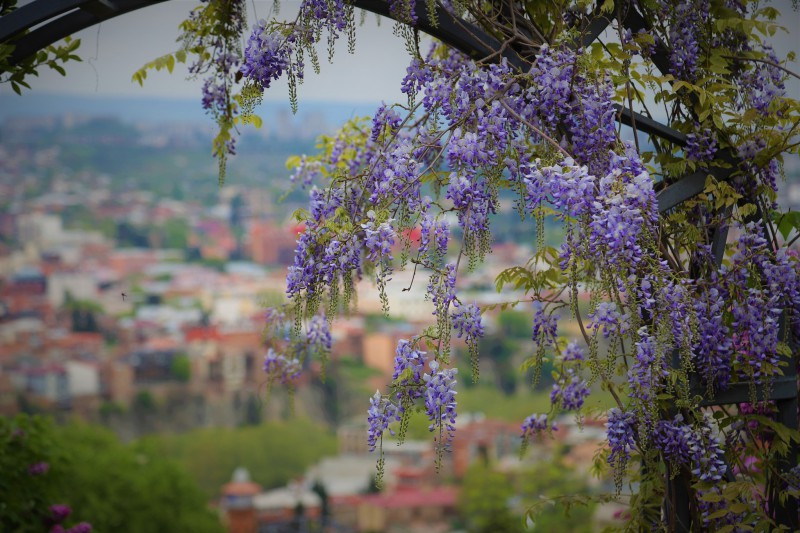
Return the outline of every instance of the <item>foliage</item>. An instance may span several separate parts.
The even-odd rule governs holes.
[[[525,339],[530,337],[530,330],[531,330],[529,317],[523,312],[512,310],[503,310],[498,313],[497,318],[499,333],[504,336],[519,339]]]
[[[49,419],[20,415],[12,419],[0,418],[0,465],[4,474],[0,480],[0,524],[3,531],[47,531],[59,522],[68,531],[87,531],[85,520],[97,531],[221,531],[221,527],[213,513],[207,509],[207,501],[187,472],[172,461],[138,446],[125,446],[106,429],[76,424],[56,428]]]
[[[528,514],[534,525],[532,531],[560,531],[576,533],[587,533],[594,531],[592,517],[596,504],[585,480],[581,480],[574,470],[565,465],[557,456],[553,461],[538,461],[529,469],[523,470],[517,480],[517,491],[524,502],[529,502]]]
[[[45,531],[50,506],[63,503],[60,498],[64,496],[58,489],[58,484],[64,482],[64,466],[66,462],[63,452],[53,438],[54,429],[51,422],[43,418],[31,418],[21,415],[14,419],[0,418],[0,467],[4,475],[0,478],[0,528],[4,531]],[[79,518],[89,518],[75,514]]]
[[[184,383],[189,381],[191,376],[191,362],[189,358],[186,354],[177,354],[172,359],[170,366],[170,371],[172,376],[179,381]]]
[[[18,58],[13,55],[16,48],[15,40],[27,34],[29,30],[25,30],[22,34],[13,37],[7,41],[0,44],[0,83],[9,83],[13,91],[19,95],[22,94],[23,89],[31,89],[26,79],[32,76],[38,76],[39,69],[46,67],[56,71],[63,76],[67,74],[63,65],[70,61],[81,61],[80,57],[74,53],[80,45],[80,39],[64,38],[64,44],[47,46],[28,57]],[[4,0],[0,5],[0,17],[8,15],[17,9],[17,0]]]
[[[462,271],[475,269],[492,247],[492,221],[501,197],[514,196],[519,215],[536,233],[536,250],[528,262],[510,267],[497,278],[498,291],[512,286],[531,303],[507,302],[529,313],[534,348],[524,367],[538,384],[546,364],[554,370],[548,413],[530,415],[523,425],[524,438],[558,430],[552,419],[565,411],[590,412],[587,397],[594,387],[610,394],[615,406],[608,413],[608,464],[613,468],[618,494],[626,483],[637,481],[642,489],[631,500],[637,527],[675,527],[674,518],[656,513],[676,472],[691,488],[695,525],[712,529],[733,521],[761,528],[774,524],[774,508],[741,499],[741,482],[762,498],[781,491],[782,470],[797,458],[779,459],[797,444],[797,432],[784,428],[770,452],[760,446],[764,429],[742,434],[743,409],[708,411],[700,403],[737,383],[747,386],[751,405],[767,399],[774,382],[793,364],[786,333],[800,328],[800,270],[797,255],[786,250],[796,216],[773,214],[782,153],[796,153],[799,104],[785,96],[786,69],[763,40],[776,31],[776,10],[753,3],[611,2],[591,13],[583,2],[514,5],[497,2],[419,3],[408,0],[389,4],[412,57],[402,86],[410,102],[379,107],[371,121],[351,120],[332,138],[321,138],[319,154],[290,160],[293,187],[309,188],[309,208],[295,214],[304,227],[286,282],[290,304],[270,315],[277,331],[292,333],[287,338],[273,337],[274,347],[300,359],[318,353],[324,359],[329,344],[313,342],[314,324],[351,309],[356,280],[373,279],[387,311],[386,286],[395,270],[413,266],[415,278],[426,276],[436,324],[398,344],[391,390],[373,395],[368,415],[370,448],[379,448],[386,430],[405,438],[411,412],[425,412],[440,455],[449,449],[457,413],[455,369],[451,369],[451,335],[465,339],[475,377],[479,348],[488,348],[502,360],[509,347],[485,342],[481,311],[457,290]],[[353,28],[344,2],[306,0],[294,22],[262,21],[255,27],[239,70],[248,83],[265,90],[280,76],[303,77],[303,55],[327,29],[330,42]],[[435,26],[437,17],[456,17],[476,35],[471,57],[437,44],[424,56],[415,26],[423,15]],[[686,187],[684,179],[706,181],[704,189],[666,210],[664,192]],[[583,41],[589,25],[603,17],[614,37]],[[648,136],[644,122],[657,112],[666,119],[669,135]],[[545,240],[545,220],[561,225],[563,240],[558,248]],[[757,457],[758,469],[740,467],[738,481],[729,467],[743,456]],[[625,112],[633,129],[622,133],[614,119]],[[568,315],[578,323],[577,339],[562,323]],[[715,234],[727,235],[728,227],[735,230],[727,246]],[[581,292],[589,296],[588,309],[578,304]]]
[[[235,154],[235,137],[232,132],[240,121],[260,126],[260,120],[248,112],[248,104],[244,106],[244,113],[239,117],[241,95],[233,95],[233,86],[242,77],[238,73],[241,53],[241,39],[245,24],[245,9],[243,0],[209,0],[193,10],[190,17],[181,24],[180,49],[149,62],[133,74],[132,79],[142,86],[149,70],[166,70],[171,73],[176,63],[185,63],[189,57],[195,58],[189,69],[191,76],[206,76],[203,88],[203,106],[219,125],[219,133],[213,142],[212,153],[219,161],[219,181],[221,185],[224,181],[228,156]]]
[[[514,486],[510,483],[507,475],[493,470],[486,465],[476,464],[469,469],[464,478],[459,499],[459,509],[461,514],[466,519],[469,533],[521,533],[526,530],[522,527],[521,517],[514,514],[511,508],[511,501],[515,495]]]
[[[122,531],[138,532],[161,531],[222,531],[218,519],[208,507],[207,500],[189,473],[174,460],[141,446],[124,446],[107,430],[86,426],[70,425],[59,432],[58,439],[68,449],[73,466],[68,475],[70,491],[66,502],[89,519],[98,531]]]
[[[220,486],[229,481],[234,470],[239,467],[247,468],[253,481],[259,483],[266,489],[282,486],[292,479],[303,474],[308,467],[323,457],[335,454],[336,448],[335,436],[323,428],[305,419],[295,418],[287,422],[270,421],[257,426],[250,426],[233,429],[207,428],[176,435],[153,435],[142,439],[142,446],[152,453],[174,460],[193,475],[208,498],[217,497]]]
[[[174,218],[166,221],[159,228],[162,236],[162,246],[166,248],[180,249],[182,250],[186,248],[188,244],[188,238],[190,229],[186,220]]]

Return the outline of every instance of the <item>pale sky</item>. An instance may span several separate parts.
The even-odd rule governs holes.
[[[39,78],[30,78],[33,93],[55,93],[81,95],[152,97],[199,98],[202,80],[186,80],[186,65],[177,65],[174,74],[151,71],[143,88],[131,81],[131,74],[146,62],[177,49],[178,25],[199,2],[195,0],[172,0],[132,12],[87,29],[73,36],[82,40],[78,53],[84,62],[66,64],[67,76],[63,77],[48,69],[42,69]],[[345,38],[341,38],[333,64],[328,63],[324,45],[321,50],[322,70],[319,76],[307,65],[305,82],[298,90],[300,100],[351,102],[404,102],[406,98],[399,89],[409,59],[402,40],[391,33],[392,22],[384,18],[379,28],[375,14],[368,13],[366,24],[358,29],[356,55],[347,54]],[[773,3],[783,14],[779,22],[792,33],[780,33],[774,42],[780,57],[792,49],[800,50],[800,12],[792,9],[790,0],[780,0]],[[249,28],[257,18],[268,18],[273,4],[272,0],[247,0]],[[288,101],[286,82],[277,82],[264,94],[267,100]],[[300,4],[300,0],[281,0],[282,17],[294,16]],[[6,106],[15,97],[6,83],[0,86],[0,98]],[[789,82],[789,95],[800,99],[800,82],[796,79]],[[796,62],[788,66],[794,71],[800,70]]]
[[[66,78],[49,69],[41,69],[40,76],[29,80],[33,92],[62,93],[81,95],[199,98],[202,80],[185,80],[188,73],[185,65],[177,65],[173,73],[150,71],[143,88],[130,80],[133,72],[150,60],[177,49],[178,26],[199,2],[195,0],[170,0],[117,17],[72,35],[82,41],[77,53],[84,61],[68,63]],[[364,26],[358,30],[356,52],[353,56],[347,52],[346,37],[339,40],[333,65],[327,62],[327,50],[321,46],[321,74],[316,76],[307,60],[305,83],[299,87],[298,94],[301,100],[357,102],[406,101],[399,88],[409,59],[402,40],[391,33],[392,22],[384,18],[380,27],[376,24],[377,16],[369,13]],[[256,20],[253,9],[260,18],[268,18],[273,4],[272,0],[248,0],[248,26],[245,37]],[[288,92],[286,82],[277,82],[265,94],[265,100],[288,100]],[[281,17],[287,17],[297,12],[300,0],[281,0]],[[6,83],[0,90],[0,98],[5,99],[13,94]]]

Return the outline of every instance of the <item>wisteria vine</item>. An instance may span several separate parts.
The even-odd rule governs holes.
[[[521,220],[530,221],[536,252],[529,262],[504,271],[497,282],[525,289],[525,299],[508,303],[531,311],[534,348],[530,363],[537,377],[546,359],[557,369],[549,413],[533,413],[521,427],[524,440],[559,430],[555,418],[568,411],[583,416],[590,393],[604,391],[616,405],[606,413],[607,444],[602,453],[619,490],[631,478],[656,488],[631,497],[630,504],[643,510],[665,496],[670,478],[686,476],[698,501],[698,527],[712,528],[724,523],[721,502],[742,502],[741,482],[765,502],[770,491],[797,490],[780,466],[800,436],[766,416],[741,414],[738,409],[707,409],[698,401],[744,384],[753,404],[767,400],[775,382],[794,372],[790,335],[800,333],[800,261],[791,246],[797,239],[799,217],[777,210],[777,184],[783,153],[797,153],[799,103],[787,97],[784,81],[789,72],[761,38],[775,30],[776,11],[751,2],[619,2],[598,13],[556,2],[546,14],[507,2],[453,2],[400,0],[387,3],[412,56],[401,86],[409,103],[380,106],[370,121],[353,120],[323,144],[322,153],[298,159],[291,183],[308,191],[309,208],[298,215],[304,225],[287,278],[287,312],[295,318],[289,336],[278,340],[286,355],[271,351],[264,363],[270,380],[292,381],[307,355],[330,351],[328,321],[351,308],[357,281],[373,279],[388,313],[387,285],[397,269],[413,268],[415,277],[427,274],[427,294],[432,306],[431,327],[398,343],[390,391],[374,393],[368,411],[368,446],[377,451],[386,432],[402,438],[413,410],[427,414],[441,460],[457,430],[456,372],[450,355],[453,331],[475,359],[489,309],[461,299],[458,276],[477,266],[492,249],[492,220],[504,198],[514,198]],[[328,51],[343,34],[354,46],[355,8],[344,0],[303,0],[294,21],[262,20],[255,24],[240,58],[214,52],[209,59],[219,75],[234,73],[247,87],[238,100],[247,110],[276,79],[287,77],[293,106],[307,61],[320,70],[315,45],[327,39]],[[439,43],[422,55],[416,26],[446,15],[501,39],[485,57],[472,57]],[[670,141],[645,135],[633,120],[629,130],[619,128],[620,109],[662,116],[679,135]],[[667,210],[660,209],[658,194],[695,171],[707,176],[704,191]],[[582,43],[594,16],[608,19],[618,38]],[[774,510],[763,504],[737,514],[749,524],[774,524]],[[565,233],[560,249],[544,246],[544,220],[559,222]],[[213,78],[205,90],[204,105],[220,110],[223,95]],[[576,321],[580,336],[564,335],[564,320]],[[758,456],[758,470],[738,463],[747,455]],[[762,447],[766,435],[781,439],[782,447]],[[287,320],[282,311],[271,315],[277,325]],[[755,427],[737,423],[749,415]]]

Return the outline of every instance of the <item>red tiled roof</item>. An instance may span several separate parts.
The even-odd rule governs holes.
[[[220,336],[216,327],[212,326],[191,326],[184,329],[184,337],[186,342],[215,340],[219,340]]]

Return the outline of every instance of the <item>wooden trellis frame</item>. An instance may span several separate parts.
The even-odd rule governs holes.
[[[0,44],[13,44],[15,48],[8,63],[14,65],[44,48],[80,30],[134,10],[160,3],[167,0],[35,0],[0,18]],[[437,21],[431,20],[424,1],[417,1],[416,13],[418,20],[417,28],[475,59],[492,56],[496,59],[502,57],[521,71],[527,70],[532,52],[512,43],[506,46],[477,26],[458,18],[441,8],[437,8]],[[721,181],[729,179],[737,167],[734,157],[728,152],[721,155],[731,164],[727,168],[711,167],[689,173],[657,192],[659,213],[665,213],[703,192],[708,174]],[[770,389],[769,399],[775,402],[778,410],[777,421],[791,429],[798,429],[798,400],[796,354],[789,362],[784,375],[775,380]],[[665,518],[672,531],[690,531],[699,527],[691,524],[690,491],[687,477],[679,475],[669,482],[664,506]],[[687,138],[685,134],[625,107],[616,105],[618,122],[682,147],[686,146]],[[701,385],[697,376],[693,376],[692,392],[703,397],[702,406],[709,406],[744,403],[750,401],[750,383],[737,383],[711,397]],[[768,503],[776,523],[794,530],[800,529],[800,503],[793,498],[782,503],[774,496]],[[615,8],[623,25],[633,33],[648,27],[646,21],[632,0],[617,0]],[[575,45],[585,47],[595,41],[613,21],[610,17],[597,15],[582,20],[582,39]],[[721,263],[728,232],[726,226],[714,228],[711,239],[712,253],[719,267]],[[393,19],[387,2],[380,0],[352,0],[352,5]],[[650,59],[663,74],[669,71],[669,52],[661,42]],[[500,13],[509,16],[522,9],[515,0],[492,0]],[[794,444],[781,469],[785,471],[796,465],[799,451]],[[729,480],[734,477],[728,468]]]

